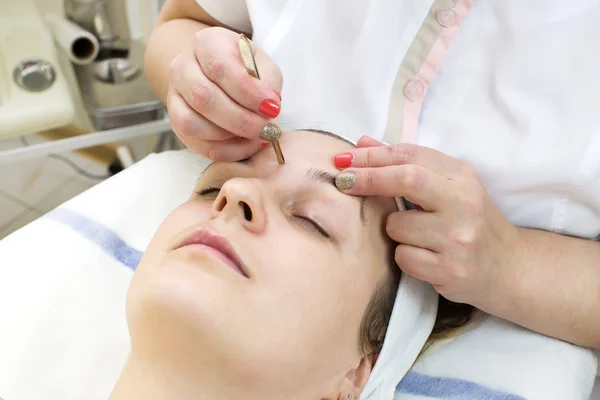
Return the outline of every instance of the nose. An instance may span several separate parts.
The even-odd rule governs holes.
[[[215,217],[221,217],[233,221],[237,221],[246,229],[254,233],[261,233],[266,229],[267,219],[259,184],[251,179],[236,178],[228,180],[222,187],[218,195],[214,202],[212,210]]]

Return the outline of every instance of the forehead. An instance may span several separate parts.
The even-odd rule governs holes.
[[[342,139],[333,137],[320,133],[308,131],[295,131],[285,133],[280,137],[279,141],[286,160],[286,165],[308,165],[321,168],[330,171],[337,171],[334,166],[333,161],[333,157],[337,154],[351,150],[353,146]],[[264,148],[252,158],[252,162],[271,164],[276,161],[273,148],[269,145]]]

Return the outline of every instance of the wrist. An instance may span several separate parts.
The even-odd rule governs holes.
[[[511,225],[500,242],[500,249],[495,252],[496,258],[492,263],[487,289],[480,300],[480,304],[473,305],[485,312],[501,318],[512,320],[515,313],[519,313],[523,303],[523,299],[530,290],[526,288],[529,282],[524,274],[529,252],[529,247],[525,230]]]

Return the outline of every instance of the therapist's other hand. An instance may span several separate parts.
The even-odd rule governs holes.
[[[404,144],[387,146],[376,142],[371,138],[362,138],[353,152],[336,157],[335,164],[356,175],[356,184],[345,192],[352,195],[372,195],[404,197],[423,209],[395,212],[388,217],[386,228],[388,235],[399,244],[396,249],[395,260],[403,271],[417,278],[431,283],[441,295],[452,301],[477,305],[494,287],[494,282],[503,274],[510,274],[520,244],[518,231],[494,204],[474,169],[468,164],[429,148]]]
[[[271,58],[253,44],[257,66],[261,81],[249,75],[242,60],[238,44],[239,34],[217,26],[199,31],[195,36],[191,44],[171,62],[169,70],[169,86],[166,103],[173,130],[186,146],[196,152],[214,160],[223,161],[235,161],[247,158],[257,152],[261,146],[259,136],[265,125],[279,114],[281,102],[280,95],[283,81],[281,71]]]

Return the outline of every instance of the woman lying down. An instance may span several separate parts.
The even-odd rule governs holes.
[[[288,163],[284,166],[278,165],[270,145],[246,161],[212,164],[200,178],[194,195],[166,218],[152,239],[133,278],[127,299],[127,317],[131,340],[131,352],[109,400],[162,399],[242,399],[247,400],[393,398],[394,389],[424,347],[436,319],[437,294],[425,284],[402,274],[393,261],[393,245],[385,234],[385,217],[397,208],[392,198],[360,198],[342,194],[333,184],[337,172],[331,160],[334,155],[347,150],[352,145],[333,135],[310,131],[285,134],[280,141]],[[467,321],[468,310],[441,304],[434,330],[438,335]]]

